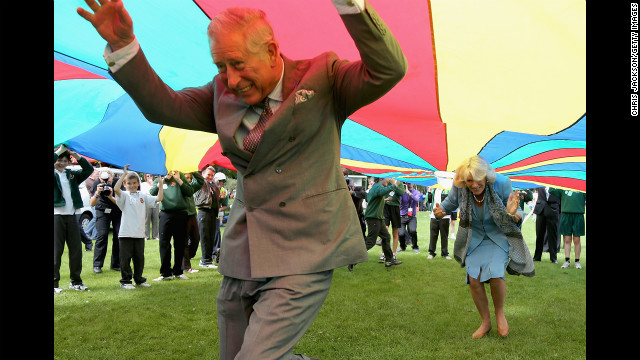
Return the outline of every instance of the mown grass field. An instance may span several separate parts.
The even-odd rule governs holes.
[[[559,265],[552,264],[546,252],[541,262],[536,262],[536,276],[532,278],[507,276],[506,314],[510,327],[510,335],[504,339],[497,335],[494,319],[492,332],[484,338],[475,340],[470,337],[480,323],[480,318],[470,296],[463,269],[453,260],[446,260],[439,256],[428,261],[429,223],[428,212],[420,212],[418,224],[418,234],[421,253],[400,252],[397,257],[405,263],[387,269],[376,261],[382,251],[378,245],[369,251],[369,262],[357,265],[352,273],[344,267],[335,270],[331,291],[318,317],[293,351],[324,360],[430,359],[584,359],[586,355],[586,273],[589,268],[586,259],[586,236],[582,238],[581,271],[574,268],[560,269],[565,252],[558,253]],[[55,359],[218,359],[218,338],[215,297],[222,277],[216,270],[202,269],[197,273],[187,275],[191,279],[154,282],[150,280],[158,277],[160,268],[158,242],[150,239],[145,247],[146,263],[144,273],[152,287],[127,290],[119,288],[120,273],[104,267],[102,275],[92,273],[92,252],[84,252],[82,278],[91,291],[79,292],[68,290],[67,251],[63,255],[60,284],[64,291],[53,295],[53,353]],[[523,227],[523,233],[532,254],[535,247],[535,223],[530,219]],[[200,251],[191,262],[197,268]],[[453,240],[449,240],[449,252],[453,251]]]

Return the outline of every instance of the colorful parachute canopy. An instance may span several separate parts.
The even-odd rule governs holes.
[[[520,0],[402,1],[369,0],[397,38],[408,60],[409,68],[406,77],[385,96],[350,116],[342,130],[341,162],[343,166],[367,175],[390,177],[422,185],[436,184],[435,171],[453,171],[464,158],[476,154],[486,157],[499,172],[509,176],[516,187],[526,188],[550,186],[586,192],[586,75],[585,1]],[[87,7],[82,0],[54,1],[54,145],[64,142],[78,153],[119,166],[130,164],[132,170],[157,174],[166,173],[168,169],[192,171],[213,163],[233,169],[228,159],[222,156],[216,135],[156,125],[147,121],[129,97],[110,76],[102,56],[105,44],[89,23],[76,14],[76,6]],[[209,51],[206,29],[211,17],[231,5],[263,8],[272,24],[282,52],[291,59],[310,58],[324,51],[335,51],[342,59],[357,60],[360,56],[330,1],[303,2],[294,0],[267,1],[249,0],[142,1],[123,0],[133,20],[135,33],[151,64],[165,82],[174,89],[205,84],[216,74]]]

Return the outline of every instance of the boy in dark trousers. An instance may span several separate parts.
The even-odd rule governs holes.
[[[70,150],[64,144],[54,151],[54,177],[53,181],[54,187],[54,294],[63,291],[59,286],[61,259],[66,242],[68,249],[70,277],[71,281],[69,288],[78,291],[88,289],[83,284],[81,277],[82,265],[82,249],[79,226],[75,214],[75,210],[84,206],[79,190],[79,185],[92,174],[93,168],[87,160]],[[76,159],[82,170],[70,170],[65,168],[71,164],[71,155]]]
[[[116,204],[122,211],[121,225],[119,229],[120,256],[121,276],[121,287],[125,289],[134,289],[132,282],[132,278],[137,286],[148,287],[149,285],[144,277],[142,276],[144,267],[144,247],[145,249],[144,229],[146,209],[154,207],[156,202],[162,201],[163,197],[163,177],[159,181],[159,190],[157,196],[140,192],[140,180],[136,172],[128,172],[129,165],[125,165],[123,175],[114,186],[114,190],[116,197]],[[124,182],[126,191],[120,190]],[[131,264],[132,259],[134,268],[132,273]]]

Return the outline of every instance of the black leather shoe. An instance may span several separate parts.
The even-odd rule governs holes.
[[[385,267],[390,267],[390,266],[402,264],[402,261],[395,259],[391,260],[393,261],[386,261],[385,263]]]
[[[292,354],[290,358],[287,360],[319,360],[319,359],[312,357],[308,357],[304,355],[300,354]]]
[[[102,273],[101,267],[94,267],[93,270],[94,273]]]

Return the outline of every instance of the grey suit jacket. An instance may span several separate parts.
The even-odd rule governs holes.
[[[241,279],[250,279],[319,272],[368,260],[360,225],[340,167],[341,128],[347,117],[360,108],[378,99],[400,81],[406,72],[407,62],[396,40],[370,4],[366,2],[366,9],[363,13],[340,16],[361,54],[361,61],[340,60],[335,53],[328,52],[311,59],[296,61],[284,57],[283,103],[268,123],[255,154],[246,153],[233,137],[249,107],[228,90],[217,75],[207,85],[174,91],[164,84],[148,64],[142,50],[112,76],[129,94],[149,121],[170,126],[217,133],[223,151],[238,171],[236,196],[222,240],[219,270],[223,275]],[[296,93],[302,90],[313,91],[313,96],[303,101],[296,101]]]

